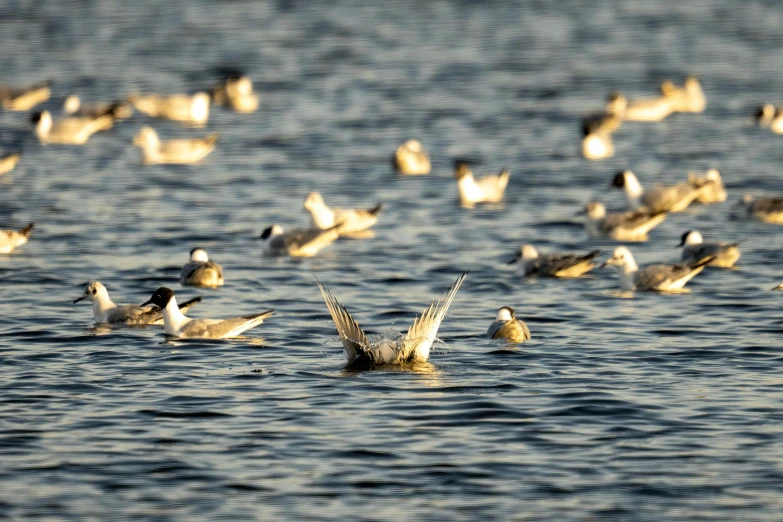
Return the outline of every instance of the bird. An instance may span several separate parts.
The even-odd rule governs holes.
[[[729,244],[725,243],[704,243],[702,236],[697,230],[689,230],[682,234],[680,243],[677,247],[682,247],[681,261],[684,263],[694,263],[708,257],[714,258],[708,265],[725,268],[731,268],[736,264],[740,257],[740,252],[737,246],[739,242]]]
[[[20,230],[0,230],[0,254],[4,254],[12,252],[17,247],[27,243],[29,237],[34,227],[34,223],[30,223]]]
[[[732,209],[731,215],[736,219],[756,219],[767,223],[778,224],[783,224],[783,197],[776,197],[756,199],[751,194],[745,194]]]
[[[694,76],[687,76],[683,88],[677,87],[671,80],[665,80],[660,83],[660,93],[671,102],[673,111],[678,112],[689,112],[694,113],[703,112],[706,107],[706,99],[699,80]]]
[[[144,325],[163,324],[163,311],[159,306],[131,305],[117,306],[110,298],[107,290],[102,283],[96,281],[88,284],[82,295],[73,301],[73,305],[87,298],[92,303],[95,323],[121,325]],[[202,297],[197,297],[180,305],[179,309],[184,313],[197,303],[201,302]]]
[[[36,125],[35,132],[40,142],[46,143],[80,145],[86,143],[91,136],[97,132],[110,129],[113,125],[115,119],[113,113],[108,113],[95,118],[85,117],[68,117],[54,121],[50,112],[46,110],[32,115],[31,122]]]
[[[191,164],[199,162],[214,150],[219,134],[215,133],[202,138],[188,139],[176,139],[161,141],[153,128],[145,125],[134,138],[133,143],[141,149],[143,158],[143,163],[148,165],[155,164]]]
[[[783,283],[780,284],[775,287],[771,289],[774,291],[775,290],[783,290]]]
[[[547,276],[565,278],[572,278],[581,276],[595,267],[594,258],[600,254],[600,250],[596,249],[584,255],[566,254],[548,254],[540,255],[532,245],[524,244],[516,253],[515,257],[509,264],[519,263],[519,270],[527,276]]]
[[[721,202],[727,200],[727,193],[720,174],[718,170],[713,168],[708,170],[702,178],[692,171],[688,175],[688,183],[695,187],[702,189],[696,199],[696,201],[706,204]]]
[[[7,110],[14,111],[27,111],[31,109],[35,106],[48,100],[51,96],[50,81],[45,81],[40,83],[28,86],[17,88],[5,86],[0,86],[0,106]]]
[[[771,104],[765,104],[758,108],[754,116],[759,126],[763,128],[769,128],[774,133],[779,134],[783,134],[783,111]]]
[[[607,213],[605,206],[598,202],[590,202],[579,214],[586,215],[585,230],[589,238],[608,238],[625,241],[646,241],[649,231],[661,223],[666,217],[666,211],[649,212],[645,210],[633,212]]]
[[[499,309],[494,321],[487,330],[487,337],[491,339],[503,339],[513,343],[522,343],[532,337],[526,324],[515,316],[515,312],[513,308],[505,306]]]
[[[329,208],[325,203],[320,193],[316,192],[311,192],[304,201],[304,208],[310,212],[314,228],[324,230],[332,227],[339,222],[343,225],[337,230],[341,237],[373,237],[373,232],[367,230],[377,222],[379,214],[383,206],[379,204],[370,209],[351,209]]]
[[[160,118],[183,122],[197,126],[203,126],[209,120],[210,98],[206,92],[200,92],[193,95],[178,94],[167,96],[162,96],[154,94],[144,95],[131,95],[127,98],[137,110],[153,118]]]
[[[77,95],[72,94],[66,97],[63,106],[63,113],[68,116],[73,116],[95,118],[111,113],[117,120],[129,118],[133,112],[132,105],[126,101],[117,101],[109,103],[102,103],[98,102],[86,104],[83,104]]]
[[[253,92],[252,82],[249,77],[242,75],[230,75],[226,79],[223,85],[212,90],[212,99],[216,104],[223,105],[227,105],[237,112],[242,113],[251,113],[257,110],[259,103],[259,96]]]
[[[666,97],[662,96],[638,100],[629,102],[627,98],[618,92],[614,92],[610,95],[606,110],[610,114],[615,115],[627,121],[661,121],[670,115],[673,111],[672,102]]]
[[[622,123],[622,119],[616,115],[601,113],[593,115],[584,118],[582,124],[582,154],[586,159],[597,160],[609,158],[614,155],[614,147],[612,138],[612,134],[618,130]]]
[[[476,181],[468,163],[463,161],[455,161],[455,177],[457,180],[459,196],[461,202],[463,206],[471,207],[478,203],[497,203],[503,200],[505,190],[508,184],[510,175],[508,169],[504,169],[497,175],[488,175]]]
[[[200,248],[195,248],[190,251],[190,260],[182,267],[180,282],[181,286],[189,286],[215,288],[224,285],[224,280],[222,268],[219,264],[210,260],[206,251]]]
[[[686,283],[705,268],[715,257],[710,256],[693,263],[671,265],[657,264],[640,268],[635,261],[629,249],[623,245],[615,249],[612,257],[602,264],[601,268],[608,266],[616,266],[618,272],[621,289],[625,291],[648,291],[671,292],[681,291]]]
[[[392,159],[393,166],[399,173],[407,175],[425,175],[430,173],[431,168],[430,159],[418,140],[412,139],[405,142],[398,147]]]
[[[320,228],[297,229],[286,232],[281,226],[276,224],[265,229],[260,237],[263,241],[263,255],[269,257],[277,256],[306,257],[312,257],[319,251],[333,242],[339,237],[339,230],[343,223],[339,223],[322,231]]]
[[[400,365],[412,362],[422,362],[427,360],[439,327],[468,272],[466,270],[455,282],[441,299],[432,302],[428,309],[416,319],[405,335],[398,335],[393,339],[385,338],[379,341],[371,342],[351,315],[316,278],[317,283],[340,337],[345,350],[348,366],[370,368],[387,365]]]
[[[697,187],[687,182],[669,186],[655,186],[645,191],[632,171],[627,170],[616,173],[609,187],[625,189],[627,208],[633,211],[640,210],[678,212],[685,210],[706,189],[706,185]]]
[[[259,325],[267,318],[274,314],[274,310],[268,310],[254,315],[223,319],[192,319],[185,316],[177,305],[173,291],[165,287],[160,287],[142,306],[153,304],[163,310],[164,329],[166,335],[181,338],[194,338],[225,339],[235,337],[246,331]]]
[[[5,174],[9,172],[15,168],[18,162],[21,157],[21,153],[14,153],[0,158],[0,175]]]

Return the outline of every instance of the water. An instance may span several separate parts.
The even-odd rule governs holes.
[[[781,137],[755,128],[748,118],[761,102],[781,103],[783,9],[777,1],[575,2],[565,5],[468,2],[142,2],[17,2],[0,5],[4,83],[55,79],[54,111],[71,91],[88,100],[108,100],[133,91],[190,92],[216,83],[221,66],[239,66],[251,76],[262,97],[261,112],[244,116],[216,108],[205,131],[154,120],[162,138],[221,132],[219,147],[202,166],[143,166],[130,140],[147,119],[138,114],[81,147],[39,146],[30,133],[27,114],[0,112],[0,153],[23,145],[26,154],[17,170],[0,178],[0,225],[37,224],[30,244],[0,260],[0,517],[12,519],[306,520],[779,520],[783,502],[783,392],[780,374],[780,294],[768,291],[782,279],[783,239],[777,226],[728,220],[729,206],[744,193],[780,194]],[[623,194],[607,190],[615,169],[633,168],[643,184],[674,182],[712,166],[722,171],[730,201],[670,216],[645,243],[630,246],[640,263],[677,260],[675,245],[683,231],[697,228],[709,240],[745,240],[738,270],[709,270],[692,280],[690,294],[619,297],[613,269],[572,281],[523,280],[504,264],[523,240],[545,251],[612,249],[612,243],[588,241],[572,214],[594,196],[617,208]],[[160,328],[95,330],[87,304],[70,305],[89,280],[101,280],[118,303],[144,302],[159,285],[170,285],[181,299],[204,295],[194,317],[234,316],[274,308],[279,313],[242,341],[165,343]],[[472,270],[443,324],[429,364],[407,371],[351,372],[313,277],[315,273],[368,331],[402,330],[465,269]],[[597,164],[579,157],[579,115],[598,109],[612,88],[637,97],[652,93],[664,77],[680,82],[688,72],[701,77],[709,104],[704,114],[678,114],[659,124],[626,124],[616,136],[617,157]],[[310,190],[319,190],[332,205],[385,205],[374,240],[340,242],[305,261],[263,259],[258,236],[268,224],[307,225],[302,203]],[[507,202],[499,208],[459,208],[450,160],[467,156],[483,162],[478,171],[512,170]],[[193,246],[202,246],[225,268],[227,285],[216,292],[178,286],[179,269]],[[433,175],[403,180],[389,171],[389,156],[408,137],[420,138],[433,157]],[[533,340],[514,350],[483,337],[497,309],[512,305],[532,330]]]

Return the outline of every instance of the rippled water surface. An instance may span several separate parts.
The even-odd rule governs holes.
[[[262,96],[260,112],[243,116],[216,107],[205,131],[152,121],[163,138],[221,132],[219,147],[201,166],[142,166],[130,139],[148,119],[138,114],[81,147],[40,146],[30,133],[29,114],[0,112],[0,154],[23,146],[25,154],[17,170],[0,178],[0,226],[37,222],[30,244],[0,259],[0,518],[35,520],[229,520],[294,518],[312,520],[779,520],[783,511],[783,396],[780,349],[782,295],[768,291],[783,278],[781,227],[728,220],[729,207],[743,193],[782,194],[783,138],[755,128],[749,119],[756,104],[783,102],[783,8],[778,1],[598,2],[275,2],[37,2],[11,1],[0,5],[1,81],[13,85],[53,78],[55,97],[44,106],[58,113],[63,96],[74,91],[87,100],[107,100],[133,92],[191,92],[217,83],[222,66],[243,68]],[[691,170],[720,169],[729,190],[729,202],[672,215],[643,243],[631,247],[640,263],[677,260],[679,236],[692,227],[709,239],[746,240],[738,270],[707,270],[691,282],[691,294],[618,296],[615,271],[603,270],[579,280],[523,280],[505,263],[523,240],[545,251],[612,249],[612,243],[588,241],[572,214],[593,197],[619,208],[623,194],[607,190],[614,171],[631,167],[644,184],[679,181]],[[166,342],[160,329],[95,329],[88,304],[70,305],[89,280],[101,280],[118,303],[142,303],[158,286],[170,285],[181,298],[206,296],[191,314],[200,317],[243,315],[274,307],[278,314],[241,341]],[[317,275],[370,333],[403,329],[466,268],[472,270],[443,324],[429,364],[400,371],[351,372],[313,276]],[[688,72],[701,77],[709,105],[703,114],[677,114],[659,124],[626,124],[615,137],[616,158],[591,163],[579,156],[579,116],[600,108],[607,93],[616,88],[634,97],[650,95],[664,77],[680,82]],[[385,206],[373,240],[343,240],[305,261],[263,259],[258,235],[272,222],[291,227],[309,223],[301,202],[314,189],[336,206]],[[450,163],[455,156],[480,160],[479,171],[512,170],[505,205],[468,210],[458,207]],[[179,287],[179,270],[193,246],[202,246],[225,268],[227,285],[216,292]],[[434,159],[431,176],[401,179],[389,170],[390,152],[408,137],[420,138]],[[483,337],[498,307],[512,305],[534,333],[531,341],[514,350]]]

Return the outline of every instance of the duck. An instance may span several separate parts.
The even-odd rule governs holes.
[[[318,286],[337,329],[345,351],[348,366],[371,368],[427,361],[439,328],[456,294],[468,273],[464,272],[452,285],[441,299],[432,302],[422,315],[416,319],[405,335],[399,335],[392,339],[386,338],[371,342],[359,325],[351,315],[316,278]]]
[[[47,101],[51,97],[50,81],[45,81],[40,83],[23,87],[16,87],[0,86],[0,104],[5,110],[16,111],[27,111],[39,104]]]
[[[646,122],[661,121],[670,115],[673,111],[672,102],[664,96],[638,100],[631,102],[623,95],[616,91],[610,95],[607,107],[607,113],[618,116],[624,120],[631,121],[642,121]]]
[[[143,163],[147,165],[158,164],[191,164],[200,162],[214,150],[219,134],[214,133],[202,138],[186,139],[176,139],[161,141],[153,128],[145,125],[134,138],[133,144],[140,148],[142,152]]]
[[[710,257],[714,259],[707,265],[724,268],[729,268],[734,267],[740,257],[740,252],[738,246],[739,242],[729,244],[725,243],[705,243],[701,234],[695,230],[689,230],[682,234],[680,243],[677,247],[682,247],[681,261],[684,263],[695,263],[705,258]]]
[[[4,254],[11,253],[16,248],[26,243],[31,234],[34,227],[34,223],[30,223],[20,230],[0,230],[0,254]]]
[[[615,249],[611,258],[601,265],[601,268],[608,266],[616,266],[618,273],[621,289],[627,292],[638,290],[643,291],[672,292],[684,291],[683,288],[692,278],[698,274],[713,260],[712,256],[700,260],[696,262],[672,265],[662,264],[651,265],[640,268],[635,261],[633,256],[628,248],[623,245]]]
[[[625,189],[627,208],[632,211],[641,210],[657,211],[664,210],[671,212],[680,212],[684,210],[702,194],[707,189],[706,185],[699,187],[687,182],[666,186],[657,185],[648,190],[644,190],[633,172],[629,170],[617,172],[612,181],[610,187]]]
[[[207,252],[203,249],[198,247],[191,250],[189,262],[184,265],[181,271],[180,284],[183,286],[188,286],[214,288],[224,285],[224,280],[222,267],[217,263],[210,260]]]
[[[244,332],[261,324],[275,313],[273,309],[250,315],[224,319],[192,319],[184,315],[178,306],[173,291],[165,287],[161,287],[153,293],[152,297],[140,306],[152,304],[163,310],[164,331],[167,336],[179,338],[226,339],[237,337]]]
[[[460,201],[463,206],[472,207],[478,203],[495,203],[502,202],[506,188],[508,184],[510,175],[508,169],[504,169],[497,175],[488,175],[478,180],[475,179],[468,163],[458,160],[455,164],[455,176],[457,182]]]
[[[487,337],[491,339],[504,339],[508,342],[513,343],[522,343],[530,339],[531,335],[527,325],[516,317],[514,309],[510,307],[504,306],[498,310],[497,314],[494,321],[487,330]]]
[[[328,208],[319,192],[311,192],[304,201],[304,208],[310,212],[314,228],[325,230],[334,226],[338,223],[342,224],[338,231],[340,237],[353,237],[357,238],[370,237],[374,235],[369,229],[377,222],[378,216],[382,209],[381,203],[370,209],[350,209]]]
[[[223,84],[212,91],[212,99],[216,104],[229,106],[235,111],[241,113],[251,113],[256,111],[259,105],[259,96],[253,90],[252,80],[248,77],[243,75],[230,75]]]
[[[5,174],[13,170],[16,166],[21,157],[21,153],[14,153],[0,158],[0,175]]]
[[[107,114],[112,114],[116,120],[126,119],[132,116],[133,111],[132,106],[128,101],[117,101],[109,103],[94,102],[96,103],[83,104],[77,95],[73,94],[66,97],[63,106],[63,113],[67,116],[97,118]]]
[[[339,230],[343,223],[339,223],[324,230],[318,228],[302,229],[297,229],[286,232],[280,225],[276,224],[266,228],[261,235],[263,242],[263,256],[268,257],[282,256],[299,257],[311,257],[315,255],[322,249],[334,242],[339,236]]]
[[[607,213],[605,206],[598,202],[591,202],[586,205],[583,211],[577,214],[588,216],[585,225],[585,230],[589,238],[608,238],[621,241],[646,241],[650,231],[661,223],[666,218],[666,211],[650,211],[644,210],[633,212]]]
[[[431,167],[430,160],[422,145],[418,140],[410,139],[405,142],[398,147],[392,159],[393,167],[402,174],[407,175],[426,175],[430,173]]]
[[[135,108],[150,117],[168,119],[198,126],[202,126],[206,124],[209,118],[210,98],[206,92],[199,92],[193,95],[178,94],[167,96],[161,96],[156,94],[142,95],[133,94],[127,98]]]
[[[578,277],[592,270],[597,265],[592,261],[600,254],[600,250],[596,249],[584,255],[568,254],[548,254],[540,255],[532,245],[523,244],[509,264],[518,264],[520,272],[527,276],[543,276],[563,278],[573,278]]]
[[[117,306],[110,298],[107,290],[101,282],[93,281],[86,286],[82,295],[73,301],[73,305],[85,299],[92,303],[95,323],[105,324],[135,326],[140,325],[158,325],[163,324],[163,310],[156,306],[145,306],[131,305]],[[180,311],[184,313],[197,303],[201,302],[202,297],[197,297],[180,305]]]
[[[69,117],[53,121],[50,111],[43,111],[32,115],[31,122],[35,124],[35,133],[41,143],[84,145],[94,133],[112,128],[114,121],[114,116],[110,113],[96,118],[82,117]]]
[[[741,200],[733,207],[731,214],[736,219],[755,219],[764,222],[774,224],[783,224],[783,197],[775,197],[756,199],[751,194],[745,194]]]

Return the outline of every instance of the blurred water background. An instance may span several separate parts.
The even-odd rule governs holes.
[[[23,147],[25,155],[16,170],[0,178],[0,225],[6,228],[37,222],[30,243],[0,260],[0,518],[16,520],[477,520],[780,520],[783,503],[783,390],[780,367],[781,295],[768,291],[783,278],[780,227],[728,219],[729,207],[744,193],[781,195],[782,137],[755,128],[749,117],[761,102],[783,103],[783,6],[777,1],[380,2],[336,1],[7,1],[0,5],[1,82],[19,85],[52,78],[54,97],[43,106],[58,114],[64,96],[74,92],[86,100],[112,100],[132,92],[189,93],[215,85],[226,66],[246,71],[262,98],[259,112],[246,116],[215,107],[205,131],[136,115],[81,147],[40,146],[25,113],[0,112],[0,153]],[[678,260],[677,242],[684,231],[697,228],[709,240],[746,240],[738,270],[707,270],[691,282],[691,294],[618,296],[615,270],[597,271],[582,280],[524,280],[505,264],[523,240],[546,252],[612,249],[613,243],[587,240],[573,214],[593,197],[619,209],[623,194],[607,190],[614,171],[630,167],[644,184],[673,183],[711,167],[721,170],[730,201],[669,216],[647,243],[630,246],[640,263]],[[193,317],[235,316],[274,307],[279,314],[237,342],[165,342],[161,329],[94,329],[89,305],[70,305],[90,280],[101,280],[117,303],[142,303],[159,286],[170,286],[182,298],[205,295]],[[429,363],[407,371],[346,372],[341,344],[313,278],[317,274],[367,331],[402,330],[465,269],[472,270],[441,328]],[[634,98],[652,94],[665,77],[680,82],[689,72],[700,77],[708,100],[704,114],[676,114],[660,124],[625,124],[615,137],[616,157],[591,163],[579,155],[579,116],[599,109],[613,88]],[[292,227],[310,223],[301,203],[312,189],[334,206],[385,206],[373,240],[343,240],[305,261],[263,259],[258,236],[272,222]],[[201,166],[142,166],[130,139],[150,121],[163,139],[221,132],[219,147]],[[457,206],[452,158],[474,157],[479,172],[512,170],[505,205],[467,210]],[[227,284],[217,292],[180,288],[179,269],[196,245],[224,266]],[[411,136],[421,140],[433,159],[432,175],[404,179],[391,172],[388,159],[398,144]],[[483,337],[497,309],[512,305],[534,333],[531,341],[514,350]]]

